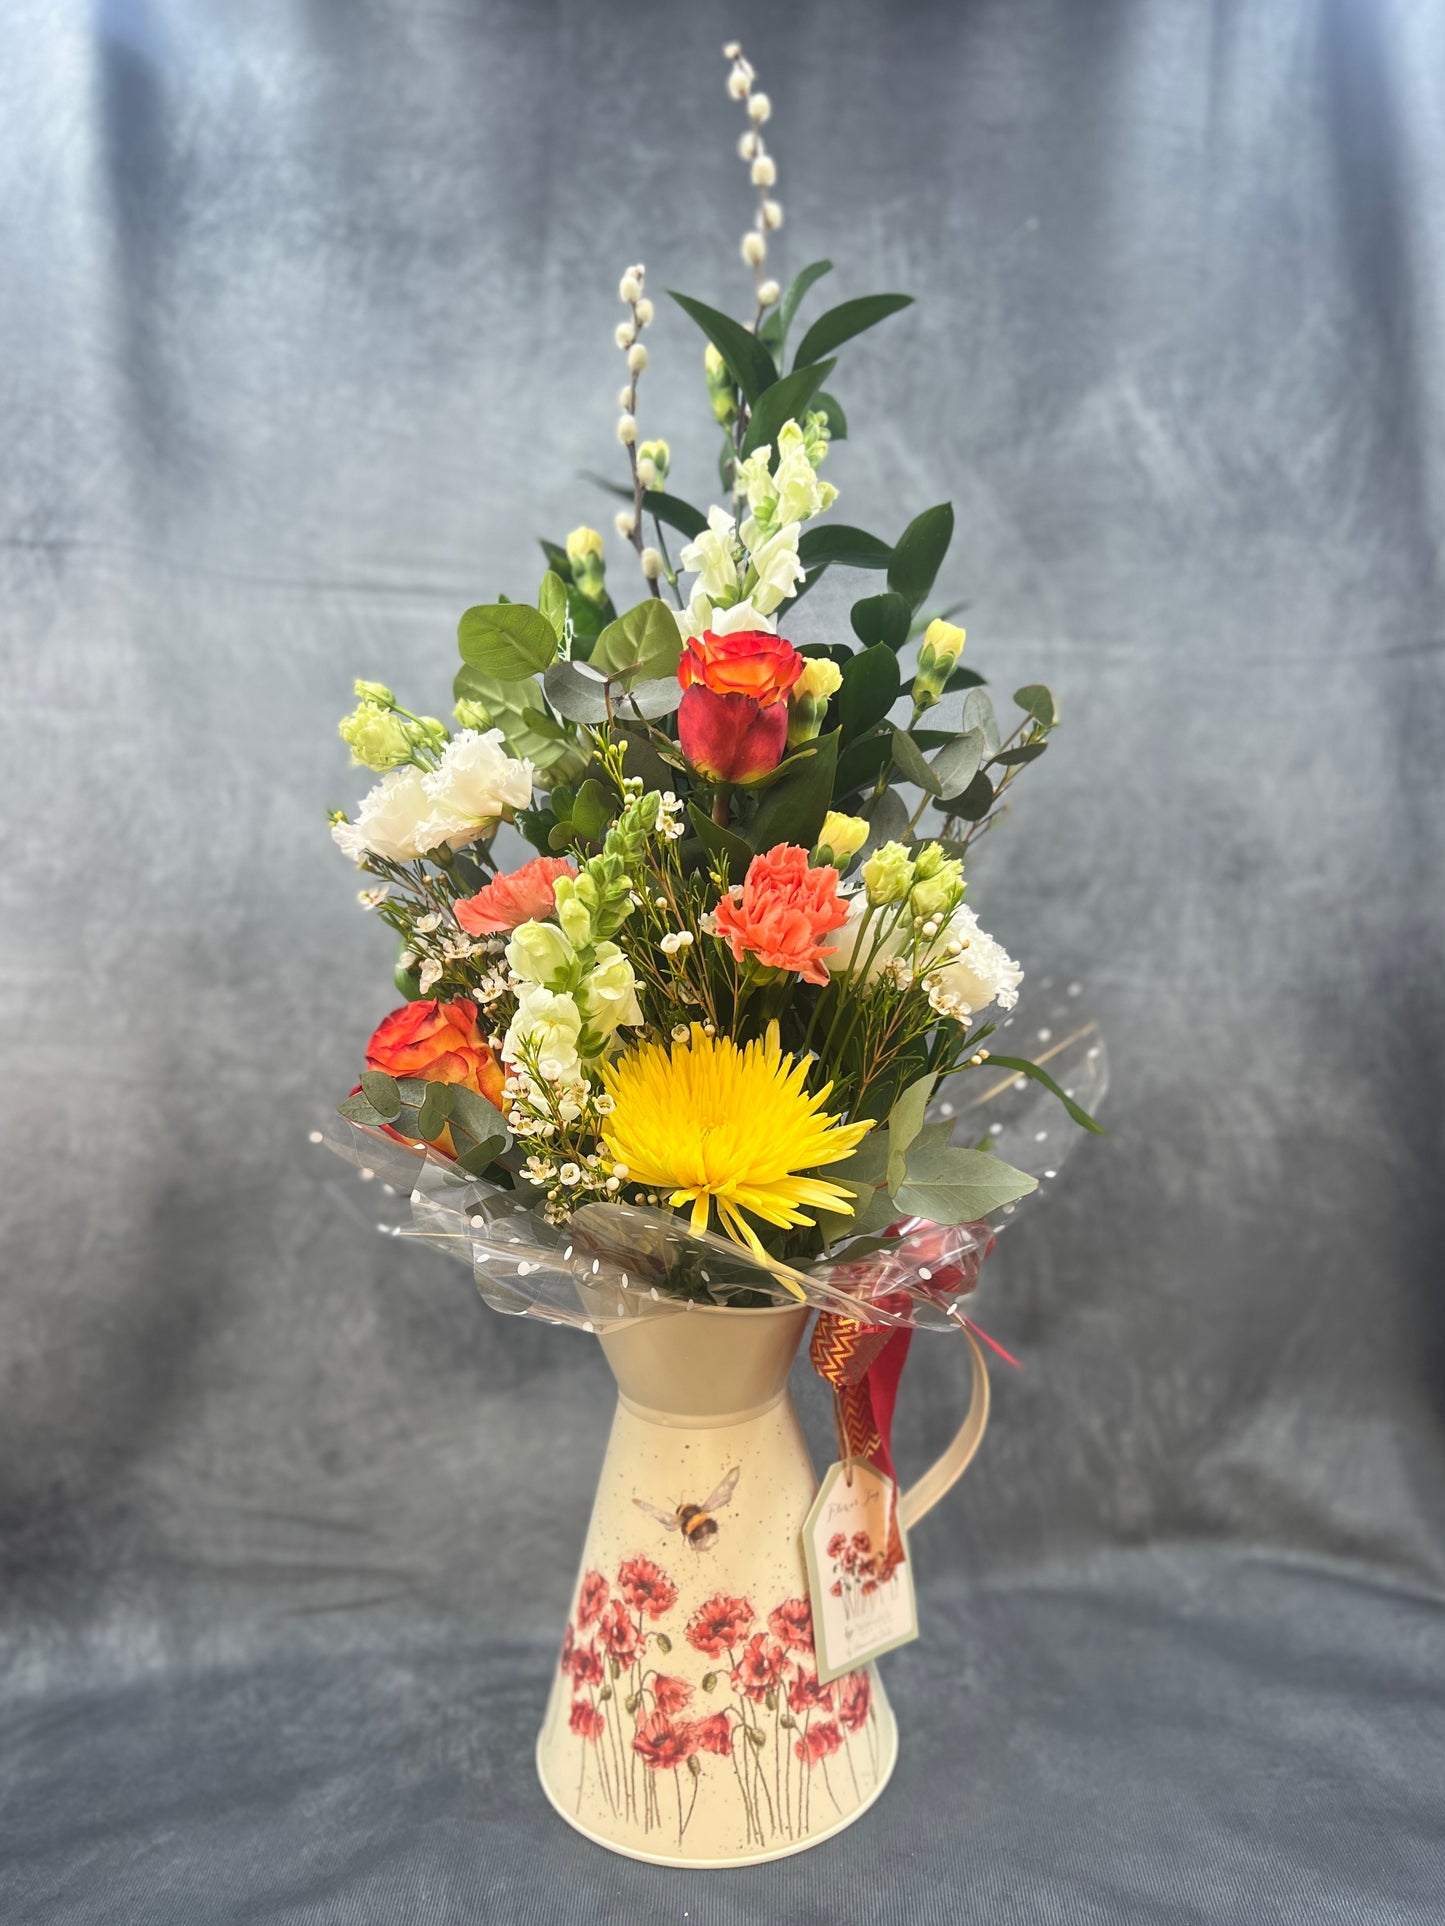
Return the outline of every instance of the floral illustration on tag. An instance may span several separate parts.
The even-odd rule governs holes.
[[[579,1741],[578,1811],[591,1784],[614,1816],[626,1815],[649,1832],[667,1825],[681,1844],[701,1796],[740,1800],[747,1840],[764,1846],[805,1835],[811,1829],[815,1788],[841,1814],[832,1774],[846,1772],[855,1801],[877,1775],[879,1761],[871,1675],[861,1668],[831,1683],[818,1678],[812,1612],[807,1597],[787,1597],[761,1615],[749,1597],[718,1590],[677,1624],[678,1586],[655,1561],[639,1553],[622,1560],[612,1581],[598,1569],[584,1572],[563,1644],[559,1667],[573,1694],[568,1725]]]

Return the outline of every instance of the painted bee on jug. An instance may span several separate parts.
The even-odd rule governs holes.
[[[641,1498],[634,1498],[635,1505],[653,1517],[669,1531],[680,1531],[689,1546],[698,1553],[710,1550],[718,1535],[719,1526],[712,1514],[730,1503],[740,1475],[740,1465],[727,1472],[713,1492],[701,1504],[683,1503],[670,1511],[655,1506]]]

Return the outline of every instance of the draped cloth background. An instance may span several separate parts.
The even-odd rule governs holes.
[[[1441,561],[1445,300],[1445,11],[1406,0],[1000,0],[995,4],[523,4],[521,0],[12,0],[0,19],[0,633],[3,637],[4,1290],[0,1306],[0,1915],[8,1922],[1088,1921],[1438,1921],[1445,1691],[1441,1296]],[[458,1270],[378,1240],[346,1173],[305,1141],[388,1002],[385,933],[364,920],[322,814],[360,792],[333,731],[357,672],[442,710],[459,610],[536,584],[535,538],[608,513],[576,471],[611,464],[617,273],[641,257],[660,293],[642,421],[683,451],[679,492],[710,499],[700,339],[659,290],[742,304],[736,242],[751,208],[718,48],[740,33],[775,103],[785,270],[831,256],[833,298],[896,286],[925,298],[849,353],[840,388],[855,434],[829,461],[845,517],[891,536],[917,508],[951,497],[961,530],[940,588],[969,598],[970,656],[998,685],[1050,681],[1067,725],[976,867],[971,901],[1033,975],[1087,980],[1114,1056],[1109,1142],[1083,1144],[1049,1205],[1011,1231],[986,1272],[977,1312],[1027,1367],[1002,1379],[980,1463],[914,1545],[926,1637],[885,1663],[905,1749],[886,1804],[825,1852],[732,1877],[667,1874],[603,1857],[552,1817],[529,1758],[611,1403],[608,1377],[583,1339],[487,1314]],[[964,1391],[959,1347],[917,1342],[896,1441],[906,1469],[942,1445]],[[845,618],[826,582],[795,626],[800,641]]]

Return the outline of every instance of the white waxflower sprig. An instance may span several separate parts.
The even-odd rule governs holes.
[[[648,364],[648,351],[640,336],[654,319],[654,305],[644,292],[645,269],[641,263],[628,267],[619,281],[619,297],[628,308],[630,317],[617,325],[614,341],[626,357],[628,379],[618,396],[620,412],[616,430],[618,440],[627,449],[633,484],[633,508],[620,510],[614,520],[619,534],[635,548],[642,573],[654,598],[660,596],[659,578],[666,572],[664,558],[658,549],[645,543],[642,531],[642,499],[645,489],[660,485],[659,468],[665,477],[667,462],[667,443],[658,441],[638,445],[637,402],[639,379]]]
[[[767,150],[761,129],[771,116],[771,103],[767,94],[754,88],[755,71],[744,55],[740,43],[733,41],[724,46],[724,57],[731,63],[727,83],[728,95],[743,104],[750,124],[737,143],[739,156],[748,167],[751,184],[757,189],[758,198],[753,227],[744,234],[740,249],[744,262],[753,269],[759,316],[780,299],[780,284],[766,273],[769,235],[782,226],[785,210],[776,196],[777,170],[775,159]]]

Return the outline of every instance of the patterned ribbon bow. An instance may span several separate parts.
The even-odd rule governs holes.
[[[810,1355],[814,1368],[833,1387],[839,1448],[842,1459],[861,1458],[892,1479],[891,1431],[899,1384],[912,1336],[912,1328],[858,1322],[824,1311],[817,1318],[810,1343]],[[905,1559],[895,1492],[890,1508],[887,1544],[879,1579],[885,1582]]]

